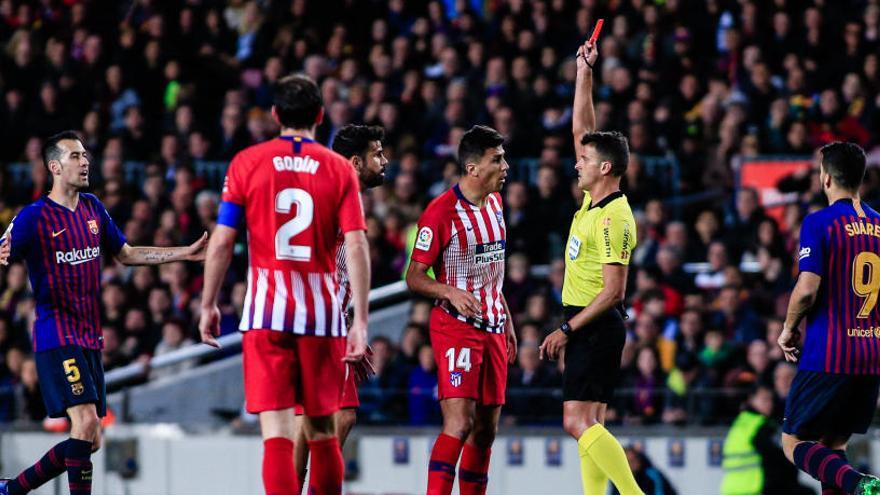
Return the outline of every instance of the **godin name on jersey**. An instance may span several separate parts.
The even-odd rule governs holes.
[[[273,158],[273,164],[276,171],[288,171],[308,173],[314,175],[317,171],[320,165],[318,161],[307,155],[305,156],[277,156]]]

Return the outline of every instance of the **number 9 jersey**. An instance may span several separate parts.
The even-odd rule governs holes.
[[[338,234],[366,229],[356,172],[347,160],[331,150],[309,139],[297,136],[283,136],[242,150],[230,163],[223,188],[223,205],[243,208],[248,236],[249,262],[246,293],[240,330],[269,329],[301,335],[340,337],[346,334],[335,273]]]
[[[877,301],[880,294],[880,214],[857,200],[842,199],[829,206],[807,216],[802,223],[800,237],[799,270],[815,273],[822,278],[816,303],[807,316],[807,329],[799,369],[851,375],[880,375],[880,306]]]

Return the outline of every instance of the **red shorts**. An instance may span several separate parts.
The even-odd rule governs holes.
[[[340,399],[340,409],[353,409],[358,408],[360,404],[358,394],[355,374],[350,364],[346,364],[345,382],[343,388],[342,395]]]
[[[432,309],[429,325],[431,342],[438,368],[438,395],[440,400],[451,398],[467,398],[476,400],[480,405],[503,405],[505,400],[507,373],[507,352],[506,338],[504,334],[494,334],[476,328],[451,316],[439,307]]]
[[[351,369],[351,365],[346,365],[346,373],[345,382],[342,391],[342,396],[340,399],[340,409],[356,409],[360,406],[355,376]],[[295,415],[300,416],[304,414],[304,410],[302,405],[296,404],[294,408]]]
[[[346,339],[342,337],[299,336],[273,330],[257,329],[245,332],[242,345],[246,410],[251,413],[291,408],[298,404],[302,404],[305,414],[312,416],[327,416],[339,410],[346,370],[345,364],[342,360],[345,354]]]

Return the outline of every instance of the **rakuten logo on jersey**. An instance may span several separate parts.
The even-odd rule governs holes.
[[[298,156],[293,157],[289,156],[285,156],[283,157],[277,156],[273,158],[273,164],[275,169],[280,172],[285,171],[289,171],[315,174],[319,166],[319,162],[307,155],[302,157]]]
[[[76,249],[64,252],[58,251],[55,252],[57,264],[65,264],[76,265],[96,259],[100,257],[100,247],[96,247],[92,248]]]

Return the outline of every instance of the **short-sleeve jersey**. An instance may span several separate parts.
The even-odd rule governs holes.
[[[337,237],[342,233],[365,229],[356,172],[347,160],[331,150],[309,139],[285,136],[247,148],[239,153],[230,164],[223,189],[223,201],[238,204],[244,208],[247,227],[249,255],[248,282],[240,330],[269,329],[303,335],[338,337],[346,335],[338,293],[336,274]]]
[[[116,255],[126,243],[126,239],[110,217],[102,203],[92,194],[80,193],[77,206],[73,211],[45,197],[25,207],[13,220],[4,235],[11,237],[11,258],[25,260],[36,301],[36,317],[33,335],[33,350],[38,352],[71,345],[75,345],[90,349],[103,349],[103,337],[101,328],[100,295],[101,255],[105,253]]]
[[[813,272],[822,278],[816,302],[807,315],[807,326],[803,350],[799,367],[805,370],[856,375],[880,375],[880,306],[877,299],[880,294],[880,215],[868,206],[849,199],[840,199],[833,204],[806,217],[801,225],[799,259],[799,272]]]
[[[492,333],[503,333],[507,316],[502,299],[502,292],[505,269],[506,228],[504,222],[501,195],[495,192],[488,196],[482,208],[468,201],[457,184],[433,200],[419,218],[417,238],[411,254],[411,260],[433,267],[438,282],[472,293],[481,305],[480,317],[476,318],[464,317],[446,300],[436,302],[448,313],[460,320]]]
[[[565,257],[565,271],[562,295],[563,306],[587,307],[604,287],[602,264],[617,264],[628,265],[637,241],[635,220],[625,195],[618,191],[607,196],[596,204],[591,204],[590,193],[585,193],[583,205],[575,214],[570,229]]]

